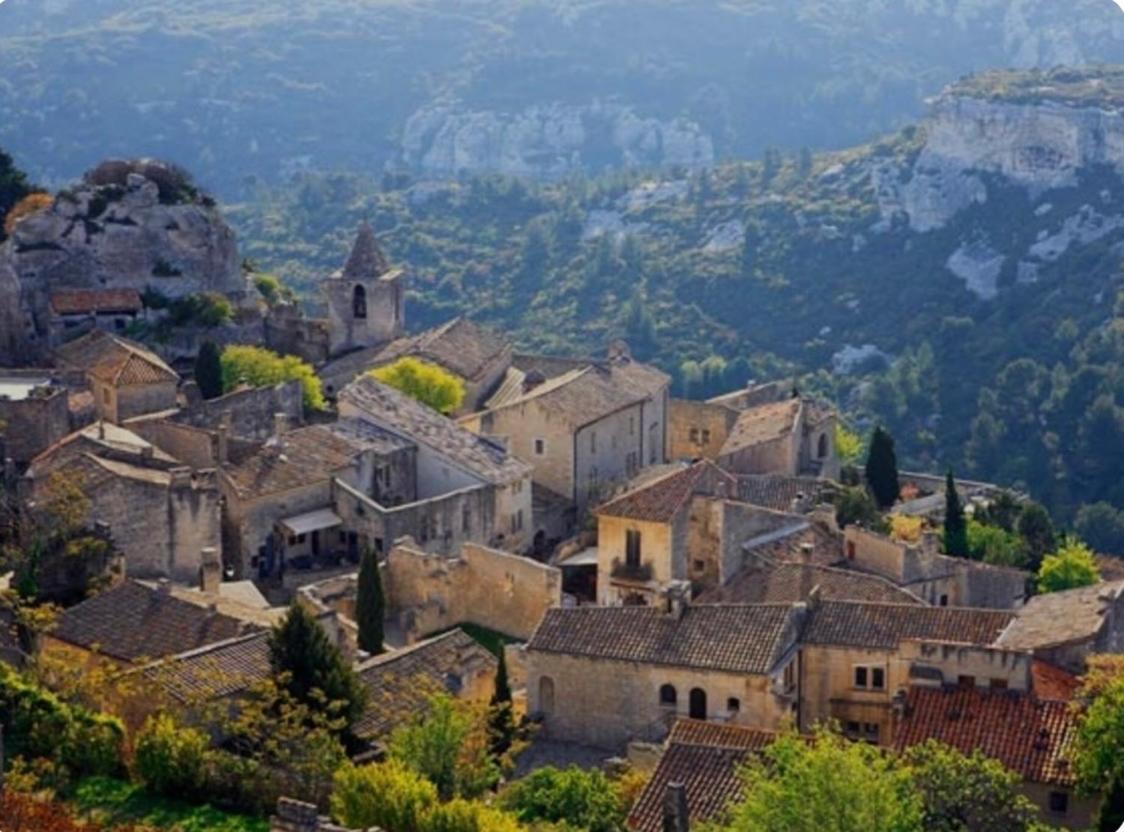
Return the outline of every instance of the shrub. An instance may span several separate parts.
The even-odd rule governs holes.
[[[266,273],[254,273],[253,282],[255,287],[267,304],[271,306],[283,301],[291,301],[295,297],[291,289],[287,287],[274,275]]]
[[[190,295],[170,301],[168,305],[168,321],[174,326],[200,326],[208,328],[215,328],[228,322],[233,318],[234,310],[229,300],[221,294],[209,292]]]
[[[205,766],[209,740],[202,732],[189,728],[180,728],[168,714],[159,714],[148,719],[137,736],[133,765],[136,776],[148,790],[156,794],[177,797],[189,797],[198,793],[204,783],[206,771]]]
[[[41,192],[35,192],[24,197],[11,208],[5,218],[3,228],[5,235],[11,235],[19,222],[25,218],[48,208],[52,205],[53,199],[49,194]]]
[[[573,765],[565,769],[549,767],[540,768],[511,786],[501,798],[502,805],[522,821],[531,823],[540,821],[565,822],[589,832],[614,832],[622,828],[626,809],[621,803],[613,785],[603,773],[597,770],[585,771]]]
[[[423,817],[419,832],[518,832],[523,828],[516,819],[510,815],[477,802],[467,801],[459,798],[447,803],[434,805]]]
[[[1044,558],[1038,573],[1038,592],[1047,593],[1092,585],[1100,581],[1099,571],[1092,552],[1080,540],[1070,537],[1065,539],[1057,552]]]
[[[379,381],[397,389],[437,411],[447,415],[457,410],[463,402],[465,395],[465,384],[459,377],[436,365],[411,357],[404,357],[389,365],[371,371],[370,375]]]
[[[316,375],[311,365],[294,356],[281,356],[263,348],[246,345],[233,345],[225,348],[221,359],[224,391],[229,392],[242,383],[255,387],[266,387],[292,380],[299,380],[302,384],[304,405],[307,409],[322,410],[325,404],[320,380]]]
[[[375,826],[398,832],[422,832],[423,817],[438,801],[436,787],[403,762],[391,759],[386,762],[358,767],[348,764],[337,771],[330,803],[332,815],[341,823],[352,828],[367,828]]]

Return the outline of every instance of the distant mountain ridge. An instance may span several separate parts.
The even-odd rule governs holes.
[[[547,177],[620,168],[710,165],[713,160],[758,157],[766,147],[845,147],[909,123],[921,113],[921,101],[965,73],[995,66],[1033,67],[1124,61],[1124,16],[1111,0],[912,0],[890,3],[879,0],[614,0],[586,5],[556,0],[381,0],[318,0],[302,4],[283,0],[8,0],[0,6],[0,113],[0,140],[37,179],[56,183],[73,178],[106,156],[168,158],[189,168],[209,189],[227,198],[244,193],[249,179],[279,182],[298,170],[381,172],[387,165],[437,177],[490,171]]]

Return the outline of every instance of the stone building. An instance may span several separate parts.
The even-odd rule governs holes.
[[[47,338],[50,347],[56,347],[76,336],[95,329],[119,333],[123,333],[143,316],[144,309],[141,297],[138,291],[132,288],[105,288],[101,289],[61,289],[51,292],[48,299]]]
[[[1080,588],[1033,596],[1019,611],[1016,618],[1000,638],[997,644],[1007,648],[1033,651],[1035,655],[1055,665],[1080,673],[1084,671],[1087,658],[1094,653],[1124,653],[1124,581],[1114,581]]]
[[[806,611],[796,605],[692,606],[675,602],[666,607],[587,607],[550,609],[526,647],[528,710],[541,717],[543,734],[549,739],[580,743],[617,750],[634,738],[651,741],[664,738],[676,718],[685,717],[774,731],[793,716],[798,697],[797,676],[798,639]]]
[[[533,465],[535,483],[573,504],[579,516],[645,467],[665,462],[667,394],[670,379],[659,371],[635,361],[621,348],[606,361],[594,362],[517,358],[522,364],[487,403],[486,410],[461,420],[466,427],[481,434],[495,437],[517,456]],[[547,376],[560,365],[571,367],[557,375]]]
[[[365,222],[360,226],[354,245],[344,266],[321,284],[327,306],[331,340],[331,353],[336,354],[389,342],[402,335],[405,323],[405,274],[402,269],[392,268],[381,249],[369,224]]]
[[[123,554],[128,575],[146,578],[164,577],[191,582],[198,580],[203,550],[222,551],[220,493],[214,470],[192,470],[130,431],[105,422],[99,422],[61,440],[32,460],[20,487],[27,505],[32,509],[51,494],[56,476],[78,485],[89,504],[84,525],[93,528],[103,524],[118,550]]]
[[[6,370],[0,373],[0,435],[4,449],[3,455],[19,464],[24,464],[70,433],[69,389],[57,382],[53,374],[35,370]]]
[[[791,398],[784,401],[761,405],[741,412],[720,451],[716,461],[723,467],[738,474],[778,474],[811,476],[838,479],[839,466],[834,447],[835,413],[806,398]]]
[[[841,563],[845,567],[881,575],[933,605],[1001,609],[1011,609],[1021,606],[1026,599],[1032,575],[1021,570],[997,566],[941,554],[939,550],[939,537],[933,533],[924,534],[919,544],[907,544],[851,525],[844,530],[844,551]]]
[[[409,535],[426,550],[453,555],[465,541],[520,552],[530,547],[533,526],[531,468],[495,441],[471,432],[415,400],[369,377],[361,377],[340,392],[338,404],[341,417],[366,422],[416,447],[416,494],[414,503],[373,506],[346,487],[337,488],[337,509],[364,533],[381,542],[383,552],[394,539]]]
[[[60,368],[83,372],[94,398],[94,404],[99,418],[119,424],[134,417],[177,409],[179,375],[151,350],[139,344],[101,330],[95,330],[58,348],[54,353]]]

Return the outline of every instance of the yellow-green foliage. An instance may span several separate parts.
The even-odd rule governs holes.
[[[424,815],[438,802],[436,787],[406,764],[400,761],[392,759],[385,762],[358,767],[350,764],[341,767],[335,775],[333,792],[330,801],[332,815],[339,822],[351,828],[369,828],[374,826],[398,832],[419,832]]]
[[[447,415],[457,410],[463,402],[465,395],[465,384],[459,377],[436,365],[411,357],[404,357],[389,365],[371,371],[370,375],[379,381],[393,387],[438,411]]]
[[[1046,593],[1087,586],[1097,583],[1100,577],[1093,553],[1086,545],[1074,537],[1068,537],[1054,554],[1045,557],[1038,573],[1038,592]]]
[[[458,798],[444,804],[435,805],[423,818],[420,832],[519,832],[525,828],[512,816],[478,802]]]
[[[895,514],[890,516],[891,536],[898,541],[909,543],[915,543],[920,540],[923,529],[923,518]]]
[[[836,422],[834,434],[834,442],[836,454],[844,464],[855,464],[863,454],[863,442],[861,437],[841,422]]]
[[[208,736],[197,730],[178,726],[168,714],[158,714],[148,719],[136,738],[133,768],[136,776],[151,793],[181,798],[195,796],[205,781],[205,765],[209,743]]]
[[[232,345],[225,348],[221,358],[223,386],[227,393],[243,383],[256,387],[265,387],[292,380],[300,380],[302,387],[305,408],[321,410],[325,404],[320,380],[316,375],[311,365],[294,356],[281,356],[263,348],[246,345]]]

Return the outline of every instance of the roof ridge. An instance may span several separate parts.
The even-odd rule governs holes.
[[[438,634],[390,652],[371,657],[365,661],[356,665],[356,671],[362,671],[385,665],[404,657],[411,655],[421,649],[451,638],[459,634],[471,638],[462,628],[458,626],[446,632]]]

